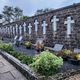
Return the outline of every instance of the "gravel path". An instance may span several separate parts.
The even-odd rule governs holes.
[[[80,80],[80,74],[76,74],[78,75],[70,76],[71,77],[64,79],[67,80]]]

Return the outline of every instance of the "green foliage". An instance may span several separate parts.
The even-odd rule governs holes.
[[[33,57],[31,56],[26,56],[28,55],[24,56],[24,55],[21,57],[25,57],[20,61],[23,63],[28,65],[32,63],[33,61]]]
[[[46,75],[47,76],[55,74],[61,66],[62,64],[63,66],[63,59],[60,57],[58,57],[48,51],[44,51],[42,52],[38,55],[33,58],[34,63],[33,61],[33,63],[29,65],[32,69],[33,67],[33,71],[34,70],[42,75]]]
[[[25,20],[29,17],[27,16],[23,16],[22,15],[21,20]]]
[[[9,53],[13,56],[20,60],[21,62],[28,65],[32,63],[33,61],[33,57],[32,56],[28,56],[23,54],[16,51],[10,51]]]
[[[29,42],[25,42],[26,49],[27,48],[31,48],[32,47],[32,43],[28,41]]]
[[[6,51],[6,52],[13,51],[13,48],[11,44],[7,44],[7,43],[0,42],[0,49]]]
[[[9,55],[10,54],[15,57],[17,58],[22,54],[16,51],[9,51]]]

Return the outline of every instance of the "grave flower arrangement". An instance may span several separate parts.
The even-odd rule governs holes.
[[[69,62],[75,65],[80,65],[80,53],[73,53],[70,57]]]
[[[39,52],[44,51],[44,44],[43,43],[39,43],[39,41],[36,45],[36,49],[38,53]]]
[[[32,45],[33,44],[29,41],[25,42],[24,46],[25,45],[27,49],[31,49]]]
[[[66,61],[70,58],[70,56],[72,53],[72,51],[67,49],[64,49],[56,53],[57,56],[61,56],[65,62]]]

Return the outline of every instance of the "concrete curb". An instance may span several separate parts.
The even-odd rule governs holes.
[[[37,78],[33,71],[26,65],[21,63],[20,61],[11,55],[6,52],[0,50],[0,54],[7,60],[15,67],[17,68],[15,69],[17,69],[29,80],[37,80]]]

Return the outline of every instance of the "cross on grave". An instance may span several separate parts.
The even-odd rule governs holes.
[[[5,35],[6,33],[6,27],[4,27]]]
[[[35,20],[34,24],[35,26],[35,30],[37,36],[38,26],[39,22],[36,20]]]
[[[2,30],[0,26],[0,34]]]
[[[46,26],[47,26],[49,25],[45,22],[47,21],[43,21],[42,28],[43,26],[43,35],[47,34],[46,33]]]
[[[5,28],[3,26],[2,31],[3,29],[3,33],[5,33]]]
[[[56,26],[57,28],[57,21],[59,21],[58,17],[57,19],[56,16],[54,16],[52,20],[51,19],[53,30],[55,33],[57,29]]]
[[[8,34],[10,34],[10,27],[8,27]]]
[[[13,26],[13,35],[15,35],[15,28]]]
[[[32,27],[30,22],[28,27],[29,29],[29,35],[31,35],[31,29]]]
[[[20,43],[22,41],[23,37],[21,35],[18,40]]]
[[[22,35],[22,28],[21,24],[19,28],[20,32],[20,35]]]
[[[71,33],[71,29],[72,31],[71,26],[72,25],[70,24],[75,23],[73,19],[72,21],[70,15],[68,18],[67,16],[67,21],[64,22],[64,24],[67,24],[67,38],[71,37],[69,36]]]
[[[23,25],[24,29],[24,33],[26,33],[26,25],[25,21]]]
[[[5,27],[6,31],[7,34],[7,27]]]
[[[18,25],[16,23],[16,33],[18,36]]]
[[[12,35],[12,26],[10,26],[10,32]]]

